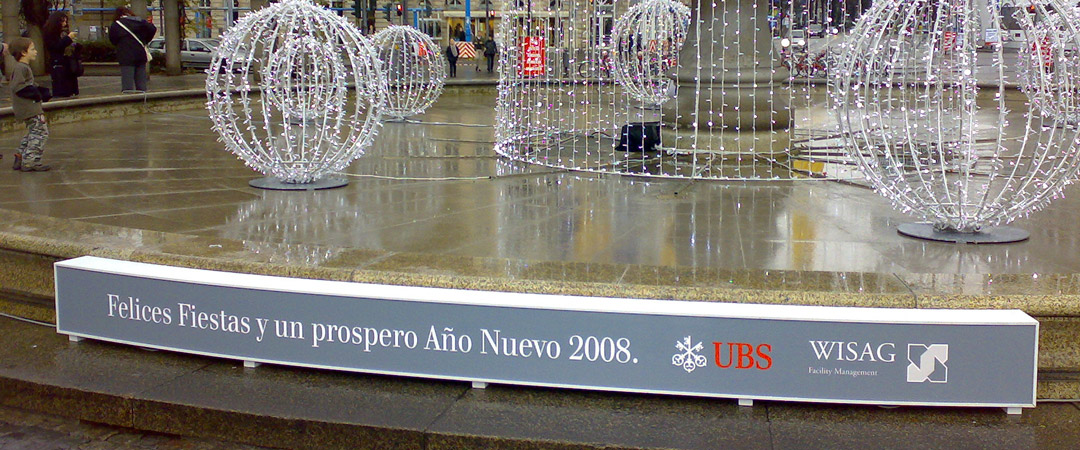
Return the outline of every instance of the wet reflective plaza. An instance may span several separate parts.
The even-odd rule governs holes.
[[[300,192],[263,191],[249,187],[248,181],[259,176],[221,147],[202,108],[53,126],[45,156],[55,169],[46,173],[0,172],[0,208],[100,224],[243,241],[248,249],[272,253],[274,262],[317,265],[331,263],[342,250],[361,249],[498,258],[520,261],[550,261],[767,270],[901,273],[1074,273],[1080,265],[1080,244],[1072,225],[1078,221],[1078,192],[1073,188],[1046,209],[1014,224],[1033,234],[1027,242],[996,246],[955,245],[914,240],[897,235],[895,226],[913,219],[893,210],[885,199],[857,184],[806,179],[744,182],[697,181],[583,173],[518,163],[498,157],[493,150],[494,87],[454,87],[417,123],[386,123],[373,148],[348,168],[349,186],[336,190]],[[13,149],[22,133],[0,135],[0,147]]]

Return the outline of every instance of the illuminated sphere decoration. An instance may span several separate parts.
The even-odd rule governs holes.
[[[386,102],[386,81],[372,43],[341,17],[306,0],[284,0],[245,16],[226,33],[211,63],[206,81],[207,107],[214,128],[227,149],[253,168],[283,185],[302,186],[324,180],[343,169],[370,146],[381,125],[379,117]]]
[[[441,94],[448,71],[447,62],[439,46],[434,43],[430,37],[412,26],[392,25],[375,34],[374,39],[379,59],[383,62],[388,88],[387,104],[384,110],[384,115],[400,119],[422,113],[436,101]]]
[[[1068,47],[1068,23],[1077,24],[1080,19],[1079,10],[1075,7],[1060,11],[1037,7],[1032,13],[1026,8],[1015,8],[1014,19],[1028,31],[1027,39],[1018,52],[1018,64],[1017,71],[1019,88],[1028,96],[1032,108],[1040,113],[1071,124],[1080,123],[1080,77],[1080,49]]]
[[[685,42],[691,14],[689,8],[676,0],[647,0],[632,7],[615,22],[612,31],[612,43],[614,50],[612,54],[612,74],[627,93],[638,100],[648,104],[659,105],[673,98],[674,85],[668,74],[678,64],[679,52]]]
[[[857,163],[868,183],[903,212],[921,217],[924,223],[900,225],[901,234],[950,242],[1008,242],[1026,239],[1028,232],[1004,225],[1044,207],[1077,177],[1080,131],[1057,114],[1042,114],[1007,100],[1004,73],[1010,70],[1001,45],[993,45],[990,52],[976,52],[984,43],[978,0],[878,0],[861,18],[844,45],[834,77],[833,107],[848,156]],[[1076,22],[1058,21],[1061,31],[1044,34],[1051,49],[1080,49]],[[1067,85],[1073,90],[1078,80],[1065,69],[1054,83],[1034,83],[1028,88],[1028,97],[1049,98]],[[989,6],[990,27],[1004,33],[997,2]],[[1066,10],[1061,0],[1048,1],[1055,11]],[[1025,29],[1029,37],[1038,33],[1037,29]]]

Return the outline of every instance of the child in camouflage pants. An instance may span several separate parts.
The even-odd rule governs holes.
[[[27,135],[23,138],[16,154],[13,169],[28,172],[49,170],[50,166],[40,163],[43,149],[48,136],[48,129],[42,106],[42,93],[34,83],[33,72],[28,64],[37,57],[37,51],[32,41],[26,38],[18,38],[9,45],[8,52],[15,61],[9,69],[11,73],[9,83],[12,94],[12,106],[16,119],[25,121],[28,131]],[[5,66],[13,61],[5,59]]]

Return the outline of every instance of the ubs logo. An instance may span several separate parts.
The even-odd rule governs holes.
[[[680,352],[672,356],[672,365],[680,366],[688,373],[693,372],[697,368],[705,366],[707,363],[706,357],[698,353],[704,348],[701,342],[693,343],[691,336],[685,336],[682,341],[676,341],[676,349]]]
[[[736,342],[713,342],[715,365],[723,369],[733,368],[738,369],[746,369],[769,370],[773,363],[770,353],[772,349],[771,344],[755,344]],[[672,358],[672,364],[681,367],[688,373],[707,365],[707,358],[699,353],[704,349],[702,342],[693,343],[691,336],[687,336],[676,342],[677,353]]]
[[[754,345],[749,343],[735,342],[713,342],[714,348],[714,363],[721,368],[769,370],[773,362],[770,353],[772,349],[770,344],[763,343]],[[726,352],[726,358],[723,356]]]
[[[929,345],[915,344],[908,344],[908,351],[907,382],[914,383],[930,382],[935,383],[947,383],[948,375],[948,368],[946,364],[948,360],[948,344],[933,344]]]

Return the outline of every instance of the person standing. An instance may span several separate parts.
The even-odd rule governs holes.
[[[494,67],[495,61],[497,57],[498,51],[497,45],[494,38],[489,38],[484,44],[484,55],[487,60],[487,72],[492,74]]]
[[[451,39],[449,44],[445,51],[446,57],[448,61],[449,69],[449,77],[456,77],[457,63],[459,55],[459,51],[457,43],[454,39]]]
[[[127,7],[117,7],[114,14],[114,22],[109,29],[109,39],[117,48],[117,57],[121,70],[122,92],[127,93],[139,93],[146,92],[148,79],[147,66],[149,53],[145,46],[155,37],[157,31],[156,26],[137,16]]]
[[[43,28],[43,39],[49,54],[49,68],[52,80],[52,90],[54,98],[77,96],[79,93],[78,78],[82,74],[77,72],[81,50],[80,45],[74,41],[77,36],[76,31],[66,31],[69,27],[69,19],[65,12],[56,11],[50,15]]]
[[[42,97],[43,92],[35,83],[32,69],[29,64],[37,57],[37,49],[30,39],[21,37],[14,40],[8,48],[14,62],[9,69],[11,73],[9,80],[12,107],[15,118],[25,122],[28,132],[21,141],[14,158],[13,169],[25,172],[48,171],[51,167],[41,163],[43,149],[49,133],[45,116],[41,104],[48,99]]]

